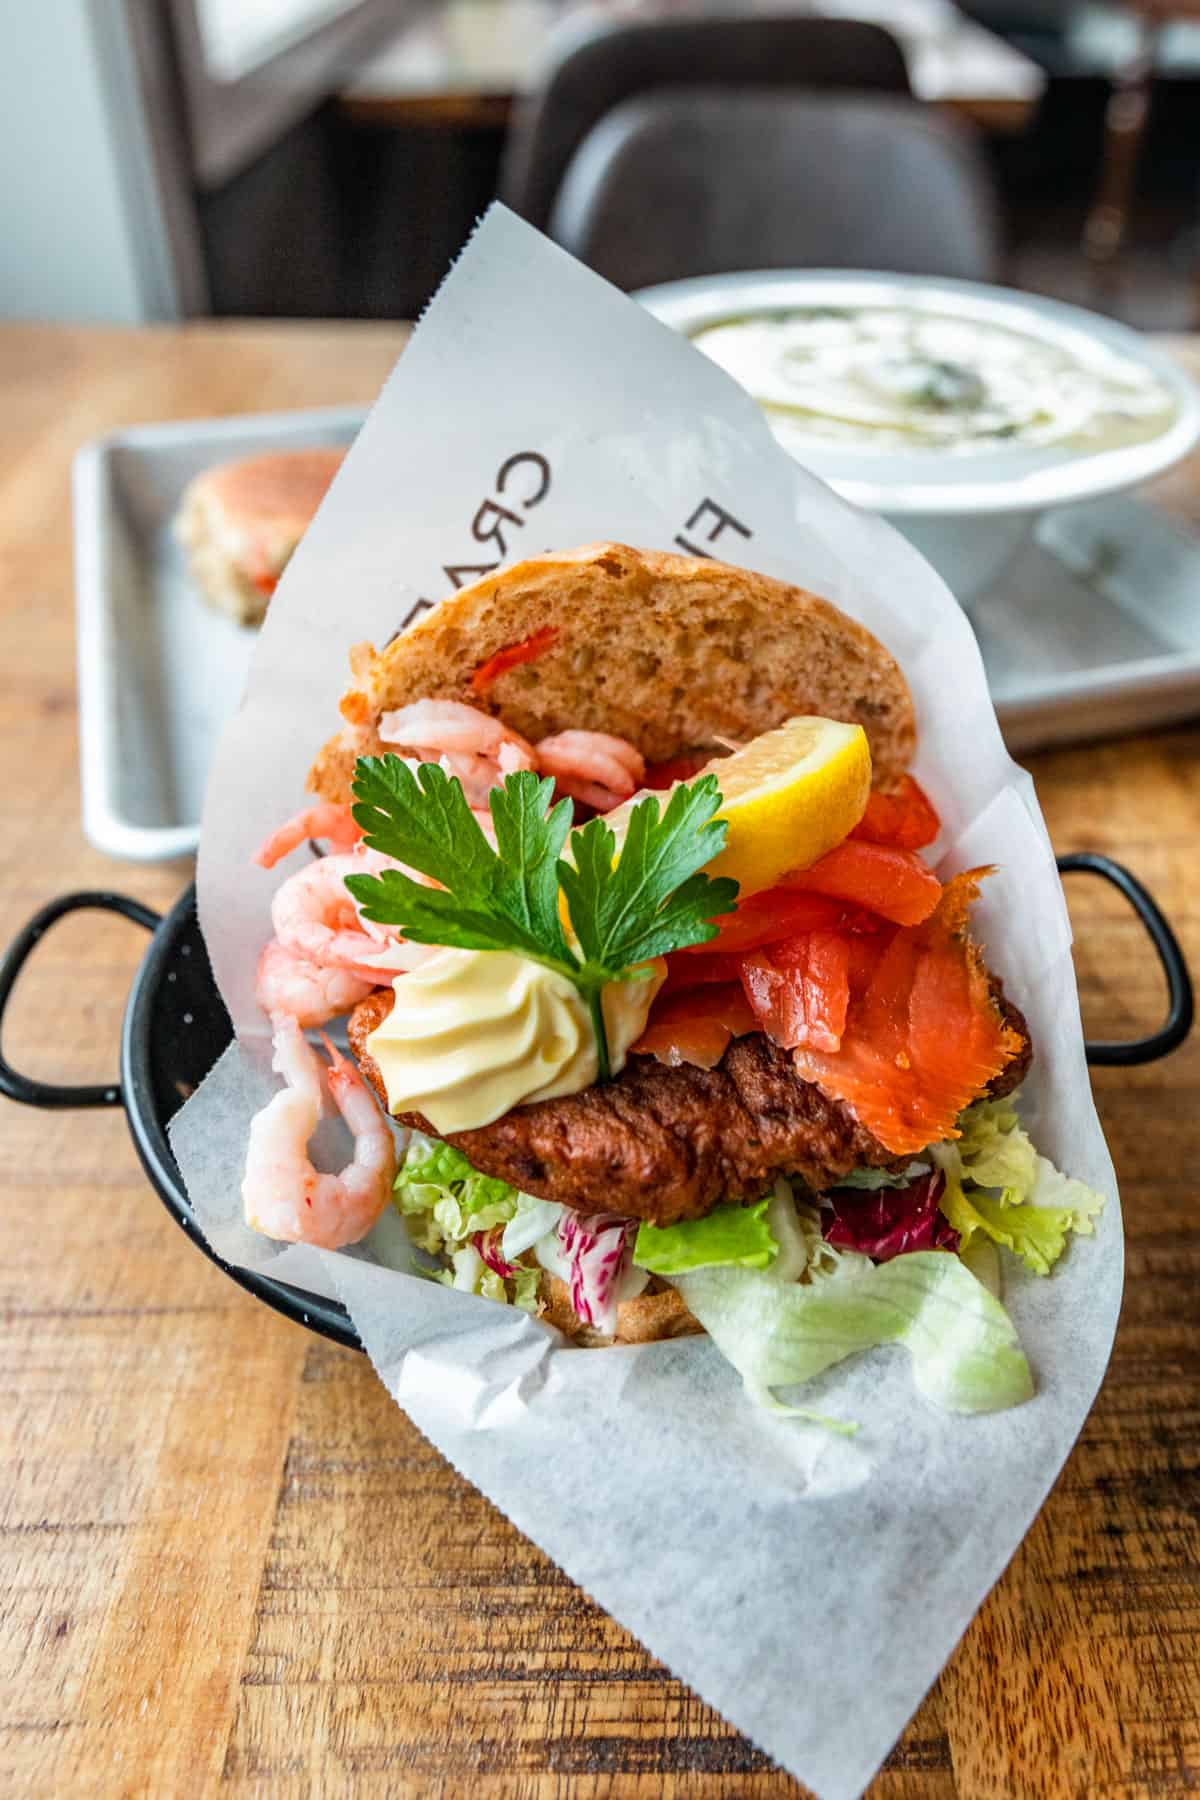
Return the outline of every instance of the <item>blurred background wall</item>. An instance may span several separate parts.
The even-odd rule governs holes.
[[[180,301],[164,224],[145,112],[141,104],[130,42],[108,0],[34,0],[0,8],[0,67],[6,71],[0,129],[0,316],[123,322],[176,316]]]

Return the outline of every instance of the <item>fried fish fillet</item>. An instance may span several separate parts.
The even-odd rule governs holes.
[[[911,1159],[895,1156],[856,1121],[848,1107],[797,1076],[788,1053],[759,1032],[732,1041],[717,1068],[667,1067],[650,1057],[632,1056],[614,1081],[567,1096],[516,1107],[487,1127],[441,1135],[418,1113],[401,1113],[397,1120],[454,1144],[476,1168],[531,1194],[586,1212],[607,1212],[667,1225],[705,1215],[721,1200],[758,1198],[778,1175],[797,1176],[814,1191],[823,1191],[860,1165],[898,1171]],[[392,1010],[393,994],[384,988],[360,1003],[350,1018],[349,1039],[360,1068],[386,1107],[382,1075],[365,1047],[370,1034]],[[1033,1057],[1026,1021],[995,983],[992,995],[1008,1026],[1021,1035],[1023,1047],[987,1090],[993,1097],[1014,1090]]]

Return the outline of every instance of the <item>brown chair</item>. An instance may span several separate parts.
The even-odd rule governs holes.
[[[867,268],[986,280],[996,278],[997,240],[994,207],[986,171],[969,133],[912,101],[878,97],[746,91],[686,90],[644,97],[611,111],[595,128],[570,164],[550,221],[550,234],[577,257],[625,290],[690,276],[779,267]]]
[[[500,180],[500,198],[536,226],[546,229],[557,190],[573,154],[604,114],[637,95],[674,87],[718,86],[870,90],[906,95],[911,92],[902,50],[886,30],[872,23],[807,14],[689,19],[601,27],[570,44],[537,93],[519,108],[507,145]]]

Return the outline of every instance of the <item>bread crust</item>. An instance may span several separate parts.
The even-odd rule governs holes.
[[[627,738],[653,763],[726,740],[746,741],[796,715],[811,714],[862,724],[871,746],[875,786],[889,789],[902,777],[915,751],[916,731],[911,695],[899,665],[871,633],[827,602],[800,588],[731,565],[609,543],[527,559],[459,591],[376,654],[359,646],[352,659],[353,679],[341,705],[346,727],[323,747],[310,772],[309,789],[328,801],[348,802],[355,759],[382,749],[375,727],[381,712],[426,697],[464,701],[498,716],[530,741],[567,729],[601,730]],[[480,693],[472,687],[472,675],[498,653],[548,628],[556,635],[536,660],[507,669]]]
[[[556,1328],[577,1347],[598,1348],[614,1344],[647,1343],[687,1335],[703,1335],[704,1328],[690,1311],[677,1290],[655,1276],[643,1292],[617,1306],[617,1330],[611,1337],[582,1323],[571,1304],[568,1288],[561,1280],[543,1271],[538,1288],[538,1316]]]

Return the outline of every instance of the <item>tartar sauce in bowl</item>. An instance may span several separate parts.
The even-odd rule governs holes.
[[[849,306],[812,305],[735,316],[704,323],[688,332],[696,346],[722,367],[760,403],[780,441],[799,455],[811,444],[832,442],[869,452],[916,450],[963,455],[1019,445],[1088,454],[1146,442],[1168,431],[1179,414],[1174,396],[1152,370],[1095,339],[1069,345],[991,320],[900,304]]]
[[[877,272],[777,270],[697,277],[641,291],[639,301],[745,389],[786,451],[845,498],[890,520],[932,562],[964,604],[996,581],[1046,509],[1139,485],[1174,464],[1200,441],[1200,395],[1182,369],[1149,339],[1112,320],[1042,297],[979,283]]]
[[[1179,460],[1200,437],[1200,403],[1194,383],[1153,341],[1117,322],[1044,297],[972,282],[867,272],[785,270],[698,277],[642,291],[636,298],[750,393],[786,450],[846,498],[887,516],[978,523],[986,516],[1025,514],[1137,484]]]

